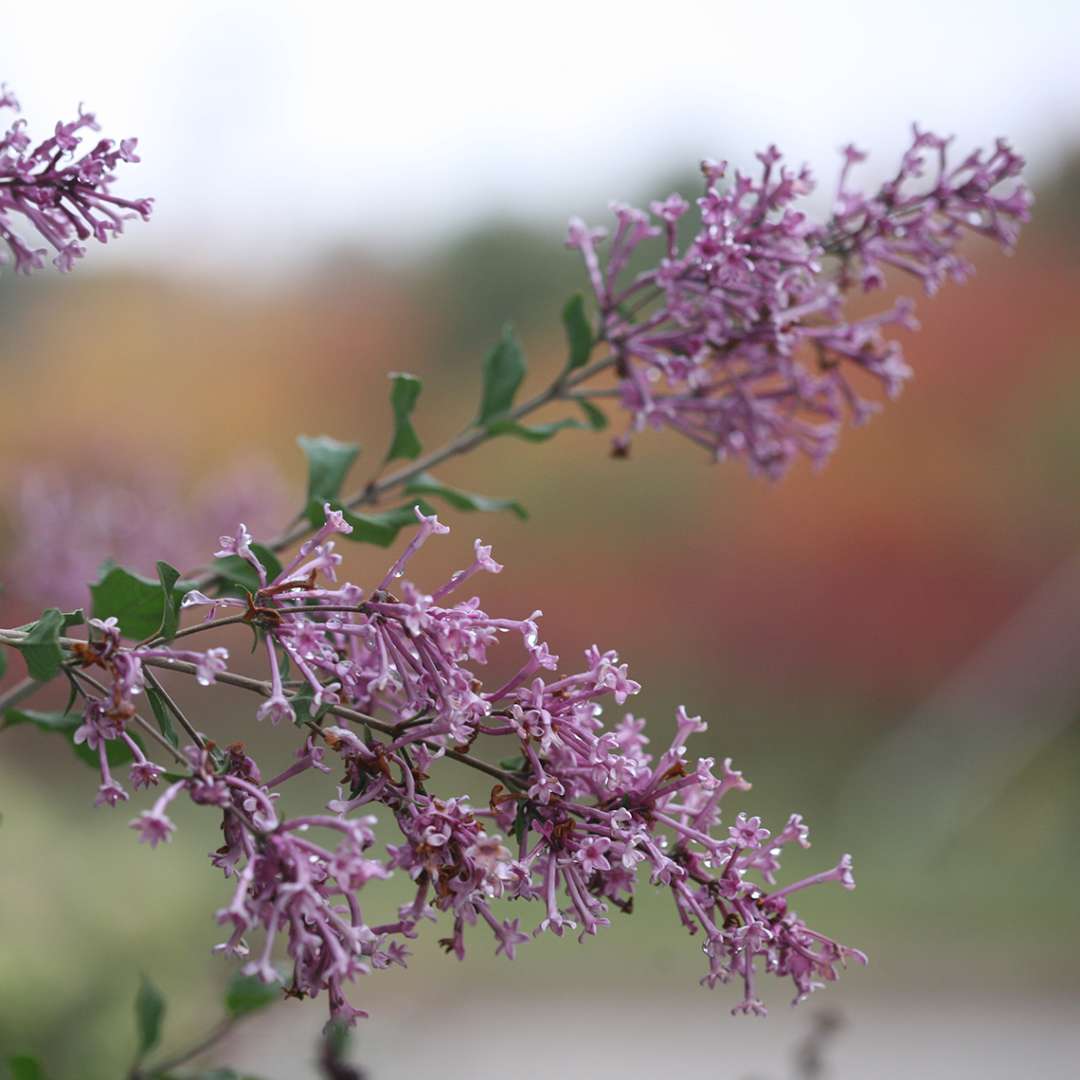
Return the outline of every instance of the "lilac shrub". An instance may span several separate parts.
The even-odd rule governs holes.
[[[540,610],[517,616],[490,616],[470,590],[483,576],[503,569],[478,539],[470,564],[432,588],[411,580],[412,560],[429,539],[449,531],[425,500],[438,498],[458,512],[525,511],[517,502],[469,493],[439,481],[430,470],[503,434],[542,443],[567,427],[602,429],[608,420],[598,402],[614,398],[631,413],[631,431],[665,426],[774,478],[801,452],[818,464],[831,452],[843,414],[862,421],[875,408],[854,386],[860,371],[894,395],[910,373],[888,328],[914,325],[907,300],[858,318],[845,314],[850,294],[879,290],[892,270],[916,276],[928,292],[971,271],[958,246],[971,233],[1011,247],[1031,199],[1017,178],[1023,163],[1003,142],[949,165],[948,141],[917,130],[896,176],[868,196],[850,186],[861,152],[846,148],[834,211],[819,223],[798,206],[812,186],[809,171],[784,168],[774,147],[763,153],[757,179],[707,161],[699,227],[683,242],[678,225],[690,206],[676,194],[644,212],[616,204],[612,242],[575,220],[569,239],[584,257],[597,308],[595,321],[579,295],[563,309],[568,360],[544,391],[518,402],[527,363],[510,329],[484,359],[479,410],[454,439],[426,453],[413,421],[422,383],[407,373],[391,374],[392,442],[385,456],[353,496],[341,494],[360,447],[325,437],[300,437],[310,473],[303,509],[286,530],[260,545],[244,525],[222,540],[208,565],[187,575],[158,560],[156,581],[109,562],[91,587],[91,614],[48,608],[34,624],[0,631],[0,644],[22,652],[29,675],[0,696],[6,722],[63,732],[99,775],[95,804],[116,809],[144,789],[153,793],[129,821],[139,841],[155,849],[174,836],[171,806],[183,798],[219,817],[223,843],[209,858],[229,881],[217,951],[238,959],[245,977],[299,998],[324,996],[335,1028],[366,1014],[346,994],[358,976],[408,962],[410,944],[430,920],[441,925],[440,945],[460,960],[479,937],[510,960],[533,938],[571,933],[584,940],[633,910],[635,893],[647,885],[664,891],[683,930],[699,940],[706,961],[702,984],[738,983],[734,1012],[763,1016],[762,977],[789,979],[797,1002],[863,954],[806,925],[792,905],[803,889],[826,884],[854,888],[850,855],[808,878],[781,881],[784,849],[809,846],[807,827],[795,813],[774,833],[736,802],[750,786],[729,761],[694,755],[688,745],[707,725],[680,707],[670,743],[655,745],[628,703],[641,689],[615,651],[592,646],[579,664],[562,665],[540,636]],[[17,213],[57,249],[56,265],[67,269],[88,229],[100,239],[119,228],[120,210],[149,208],[107,195],[113,166],[133,157],[133,143],[102,144],[66,165],[85,116],[31,151],[18,123],[7,135],[0,162],[0,225],[22,271],[41,259],[9,230]],[[181,709],[161,680],[180,678],[247,689],[260,697],[241,723],[276,728],[294,748],[291,765],[269,776],[241,740],[223,745]],[[391,547],[404,530],[416,530],[378,582],[339,581],[342,540]],[[263,675],[236,672],[215,635],[239,624],[251,629]],[[488,794],[442,790],[435,781],[445,760],[483,774]],[[67,680],[71,699],[61,714],[22,709],[19,703],[56,678]],[[407,900],[390,920],[373,919],[369,891],[392,879],[407,884]],[[132,1077],[150,1076],[139,1063],[157,1038],[161,1012],[144,984],[147,1020]],[[296,792],[319,773],[329,789],[316,806],[301,806]],[[542,407],[563,404],[581,412],[542,424],[523,422]],[[653,267],[629,273],[650,238],[662,245]],[[509,653],[509,677],[486,679],[488,660]],[[393,822],[395,839],[380,848],[375,822]]]

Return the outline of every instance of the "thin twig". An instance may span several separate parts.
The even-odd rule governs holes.
[[[130,1071],[129,1080],[146,1080],[150,1077],[157,1077],[168,1073],[208,1050],[230,1033],[236,1023],[236,1017],[227,1017],[221,1021],[204,1039],[189,1049],[165,1061],[146,1069],[137,1066]]]
[[[377,502],[380,497],[395,488],[404,485],[422,473],[453,457],[466,452],[494,437],[486,428],[472,426],[437,449],[381,479],[371,481],[358,493],[343,501],[343,505],[350,510]],[[511,421],[517,421],[549,403],[568,397],[569,390],[613,366],[616,357],[609,355],[565,377],[561,375],[547,388],[509,412],[505,418]],[[265,546],[276,552],[285,549],[313,531],[305,516]],[[195,588],[205,588],[219,579],[212,567],[188,579]]]
[[[32,694],[37,688],[43,685],[31,677],[27,677],[14,685],[0,697],[0,713]]]
[[[371,728],[392,737],[401,733],[400,725],[389,723],[342,705],[330,705],[326,707],[326,714],[334,715]],[[446,756],[495,778],[513,788],[520,788],[520,782],[509,773],[485,762],[465,752],[445,749]],[[260,694],[265,697],[271,696],[271,688],[268,682],[228,672],[216,674],[216,681]],[[143,659],[143,664],[181,672],[192,675],[196,673],[196,665],[190,662],[167,658]]]

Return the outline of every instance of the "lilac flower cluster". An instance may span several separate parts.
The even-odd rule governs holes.
[[[680,244],[678,224],[691,207],[678,193],[651,204],[651,213],[623,204],[612,204],[617,226],[603,254],[599,243],[607,233],[572,220],[567,245],[581,251],[601,312],[601,335],[617,356],[622,403],[632,416],[630,431],[616,440],[616,453],[626,453],[632,432],[669,426],[720,458],[742,456],[754,471],[779,477],[800,452],[819,465],[833,451],[844,416],[861,423],[880,407],[857,388],[864,376],[880,384],[888,398],[896,396],[911,373],[889,328],[916,329],[910,300],[905,298],[872,315],[853,317],[844,308],[851,292],[882,289],[890,269],[913,275],[931,295],[948,279],[963,281],[973,267],[957,250],[967,234],[979,234],[1011,250],[1032,203],[1028,188],[1016,180],[1025,164],[1003,139],[950,165],[947,139],[917,129],[895,176],[869,196],[851,187],[852,167],[867,157],[853,146],[847,146],[832,215],[816,223],[799,204],[815,187],[809,170],[784,167],[775,146],[758,155],[762,170],[756,178],[738,171],[728,182],[726,163],[704,161],[705,193],[697,202],[701,220],[688,243]],[[627,269],[643,242],[661,236],[664,251],[656,265],[630,276]]]
[[[298,998],[326,993],[332,1018],[350,1022],[364,1013],[350,1004],[344,990],[359,975],[405,962],[422,922],[445,914],[451,926],[442,946],[461,959],[475,927],[491,934],[497,953],[511,958],[531,937],[577,931],[581,940],[608,925],[612,908],[629,914],[640,876],[669,892],[683,928],[700,937],[707,962],[704,985],[737,979],[744,988],[735,1012],[763,1014],[758,978],[768,973],[791,978],[799,1001],[859,953],[808,927],[788,904],[793,894],[808,886],[832,881],[854,888],[849,856],[823,872],[777,888],[781,853],[787,845],[809,846],[807,829],[797,814],[775,836],[744,812],[720,821],[725,798],[750,786],[728,761],[688,756],[687,741],[707,726],[680,708],[671,745],[653,755],[642,719],[628,713],[611,726],[604,721],[603,702],[621,706],[640,690],[615,652],[589,648],[582,670],[566,675],[539,635],[539,611],[521,619],[490,617],[474,598],[453,601],[450,596],[478,573],[502,570],[479,540],[472,563],[428,594],[404,579],[405,567],[427,539],[448,529],[417,509],[419,531],[371,592],[336,580],[335,534],[351,531],[343,516],[326,505],[325,524],[275,577],[267,574],[243,525],[218,551],[246,559],[258,574],[260,589],[243,599],[188,592],[184,606],[208,608],[207,622],[184,633],[214,629],[216,610],[251,626],[262,640],[269,673],[257,719],[297,725],[299,744],[293,764],[268,780],[240,743],[222,749],[200,736],[176,754],[187,767],[131,825],[151,847],[172,838],[168,804],[181,794],[221,812],[224,842],[211,859],[236,884],[217,917],[229,932],[219,951],[245,958],[245,971],[273,982],[279,942],[292,963],[284,992]],[[91,640],[74,648],[79,682],[92,666],[105,669],[111,690],[88,695],[77,740],[102,749],[99,803],[115,805],[127,797],[108,770],[105,744],[122,739],[134,754],[133,786],[152,787],[167,779],[127,732],[147,668],[189,670],[203,683],[245,680],[225,670],[225,650],[183,651],[152,641],[125,649],[112,620],[94,621]],[[432,768],[442,757],[464,762],[498,779],[485,805],[428,791]],[[281,787],[311,769],[341,776],[324,812],[287,817],[281,808]],[[399,874],[409,879],[410,897],[390,922],[368,920],[362,899],[366,885]],[[511,678],[488,690],[478,673],[497,642],[516,641],[523,657]],[[401,837],[378,855],[370,810],[379,805],[391,814]],[[479,739],[509,742],[517,756],[496,768],[470,752]]]
[[[127,200],[109,192],[120,162],[135,163],[140,160],[136,153],[137,139],[124,139],[118,144],[102,138],[89,151],[78,154],[83,132],[100,130],[93,114],[81,111],[72,122],[56,124],[52,135],[35,145],[27,134],[25,121],[17,118],[0,137],[0,238],[10,250],[16,272],[27,274],[42,267],[49,248],[56,252],[52,261],[58,269],[68,272],[85,253],[84,242],[92,237],[102,243],[122,232],[124,220],[137,215],[146,221],[152,210],[152,199]],[[21,219],[50,247],[37,249],[16,233],[13,220]],[[0,110],[19,111],[19,105],[13,94],[0,85]]]

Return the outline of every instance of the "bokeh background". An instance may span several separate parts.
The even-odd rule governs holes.
[[[768,141],[813,164],[827,193],[843,142],[872,147],[871,177],[892,165],[913,119],[975,146],[1007,133],[1029,157],[1037,213],[1014,258],[973,248],[977,278],[919,306],[924,329],[906,343],[915,383],[869,427],[848,432],[832,465],[770,485],[658,435],[639,440],[630,463],[609,458],[605,436],[570,431],[543,447],[508,441],[441,470],[446,481],[524,501],[533,518],[444,516],[455,529],[418,567],[434,579],[483,534],[508,569],[482,585],[488,609],[543,610],[553,650],[570,657],[594,642],[619,648],[646,689],[637,704],[663,739],[681,702],[711,721],[701,751],[731,757],[755,784],[744,805],[777,821],[797,809],[810,821],[814,847],[788,867],[810,871],[852,851],[859,889],[813,891],[800,908],[873,960],[793,1013],[775,986],[768,1021],[731,1019],[729,993],[697,988],[701,956],[660,897],[588,945],[543,940],[508,965],[480,944],[462,965],[423,939],[409,972],[372,976],[353,995],[372,1011],[353,1048],[377,1080],[437,1069],[439,1077],[625,1077],[663,1069],[740,1080],[792,1077],[799,1043],[823,1015],[840,1016],[823,1075],[838,1077],[1068,1077],[1078,1061],[1080,666],[1080,141],[1079,9],[1057,3],[751,4],[428,5],[191,3],[161,4],[25,5],[0,13],[0,69],[38,132],[86,100],[113,135],[139,134],[144,163],[123,176],[124,192],[158,197],[157,214],[66,277],[0,280],[0,626],[23,623],[48,603],[85,603],[83,583],[107,554],[148,570],[159,556],[190,568],[240,519],[266,535],[296,510],[304,474],[294,435],[323,432],[365,444],[356,482],[381,455],[388,433],[385,371],[405,368],[426,378],[416,422],[428,445],[454,432],[474,409],[480,358],[508,317],[520,328],[537,388],[560,360],[559,305],[583,280],[561,237],[569,213],[601,214],[606,200],[692,192],[701,155],[743,161]],[[181,810],[175,843],[152,852],[135,844],[124,812],[92,811],[93,779],[62,747],[20,728],[0,734],[0,1050],[39,1052],[55,1078],[120,1077],[133,1049],[131,1001],[142,970],[169,995],[166,1048],[187,1045],[216,1018],[225,965],[209,955],[226,884],[204,859],[217,837],[215,822]],[[288,1002],[237,1032],[216,1058],[274,1080],[309,1076],[322,1007]],[[204,727],[284,760],[283,734],[255,730],[248,700],[190,697]],[[361,582],[384,565],[385,552],[351,548],[349,571]]]

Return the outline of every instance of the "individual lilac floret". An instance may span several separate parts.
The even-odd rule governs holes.
[[[165,810],[169,804],[185,786],[185,782],[181,781],[173,784],[166,790],[150,810],[145,810],[129,824],[138,832],[140,841],[147,843],[152,847],[156,847],[158,843],[170,841],[176,825],[165,815]]]
[[[567,243],[581,252],[600,310],[600,336],[615,354],[623,406],[631,413],[630,431],[616,439],[615,452],[626,454],[632,434],[650,428],[671,427],[719,458],[740,456],[756,471],[779,477],[799,453],[821,465],[833,451],[844,417],[861,423],[880,407],[861,392],[860,383],[877,382],[887,397],[895,397],[911,374],[891,329],[917,329],[910,301],[903,299],[877,313],[855,317],[845,310],[848,292],[880,289],[890,270],[915,276],[931,295],[946,279],[963,280],[973,268],[958,248],[968,235],[984,236],[1010,251],[1028,214],[1032,196],[1019,178],[1024,162],[1000,139],[989,153],[975,151],[953,166],[948,159],[949,140],[916,129],[896,175],[871,195],[851,187],[852,167],[866,156],[852,147],[846,148],[834,211],[825,222],[813,222],[802,201],[815,187],[809,170],[784,168],[775,146],[758,155],[758,176],[737,172],[728,180],[726,163],[702,162],[706,191],[697,201],[699,224],[684,244],[677,226],[690,207],[678,194],[651,204],[651,213],[613,203],[616,226],[602,257],[603,232],[572,220]],[[653,266],[624,281],[624,272],[641,243],[658,236],[663,249]]]
[[[0,238],[10,251],[16,271],[27,274],[42,267],[49,248],[35,248],[14,230],[18,220],[54,250],[53,264],[66,272],[86,253],[82,243],[92,237],[102,243],[123,231],[124,220],[137,216],[146,221],[152,209],[152,199],[127,200],[110,193],[118,164],[138,162],[135,139],[124,139],[118,145],[107,139],[98,140],[87,152],[79,153],[83,132],[100,130],[93,114],[81,112],[71,123],[56,123],[53,135],[35,145],[27,134],[25,121],[17,118],[0,136]],[[12,93],[0,85],[0,110],[19,111],[19,104]]]

